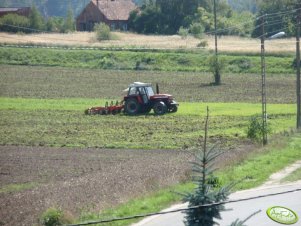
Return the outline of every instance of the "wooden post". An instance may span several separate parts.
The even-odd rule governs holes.
[[[301,4],[299,4],[299,8],[297,12],[297,16],[296,33],[296,84],[297,104],[297,129],[300,129],[301,127],[301,116],[300,97],[300,31],[301,13],[301,9],[300,11]]]

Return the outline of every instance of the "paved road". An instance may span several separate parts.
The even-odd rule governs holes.
[[[295,211],[299,217],[299,221],[294,225],[301,225],[301,191],[296,192],[276,196],[272,196],[258,199],[235,203],[227,204],[226,207],[232,209],[232,211],[226,211],[222,213],[222,220],[218,221],[221,226],[225,226],[229,225],[238,218],[242,220],[246,218],[251,214],[259,210],[262,211],[246,222],[247,225],[254,226],[281,226],[281,225],[273,221],[267,216],[266,211],[269,207],[274,206],[283,206],[291,209]],[[234,200],[239,199],[274,193],[282,192],[301,188],[301,182],[289,184],[273,186],[243,191],[234,193],[230,196],[230,200]],[[132,226],[184,226],[183,221],[184,217],[184,213],[173,213],[170,214],[152,217],[147,218],[138,223]],[[185,204],[175,206],[174,206],[169,209],[175,209],[187,207]]]

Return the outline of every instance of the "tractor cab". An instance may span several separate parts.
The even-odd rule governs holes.
[[[145,104],[149,104],[148,103],[151,97],[155,95],[152,87],[151,84],[147,84],[139,83],[139,85],[135,83],[129,86],[128,95],[129,96],[136,96],[141,98],[140,103],[141,101]]]
[[[128,95],[124,97],[125,107],[125,112],[130,115],[135,115],[141,113],[149,113],[153,109],[155,114],[163,115],[167,112],[177,112],[178,104],[174,101],[172,96],[168,94],[159,94],[159,89],[158,85],[156,86],[157,90],[156,94],[155,94],[151,84],[147,83],[136,82],[129,85],[129,89],[126,89]]]

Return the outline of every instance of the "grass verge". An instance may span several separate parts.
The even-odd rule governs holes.
[[[281,180],[282,183],[287,182],[292,182],[296,181],[301,180],[301,168],[298,169],[293,172],[288,176]]]
[[[236,186],[237,190],[247,189],[255,187],[261,184],[268,179],[271,174],[276,172],[293,163],[297,159],[301,159],[301,154],[299,150],[301,149],[301,134],[298,133],[291,136],[278,137],[275,139],[266,147],[254,154],[250,154],[245,160],[240,163],[231,166],[222,170],[217,173],[222,183],[225,184],[242,179],[245,180]],[[80,222],[85,221],[90,221],[102,219],[108,219],[152,212],[159,211],[169,206],[174,203],[181,201],[181,196],[175,192],[190,192],[194,189],[194,185],[190,182],[185,184],[181,184],[170,188],[167,188],[144,197],[133,200],[117,207],[117,208],[106,210],[98,214],[90,213],[83,213],[79,220]],[[102,225],[112,226],[127,225],[135,221],[131,220],[129,221],[121,221]]]
[[[22,48],[6,47],[2,46],[0,49],[0,64],[19,65],[44,66],[56,66],[76,68],[114,69],[121,70],[144,70],[167,71],[195,71],[200,72],[209,71],[209,66],[208,57],[211,53],[207,51],[196,53],[156,52],[138,52],[125,50],[121,51],[93,50],[75,50],[31,48]],[[239,54],[231,53],[233,54],[220,54],[219,58],[225,62],[225,72],[236,73],[258,73],[260,70],[260,56],[246,55],[243,57]],[[281,55],[280,58],[277,54],[272,56],[266,55],[267,73],[294,73],[292,65],[293,59],[293,55]]]

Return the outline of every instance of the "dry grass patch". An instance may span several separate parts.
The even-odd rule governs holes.
[[[63,34],[54,33],[32,34],[18,34],[0,33],[1,40],[0,43],[35,44],[67,45],[73,46],[75,45],[97,47],[133,47],[173,49],[195,49],[201,40],[191,37],[183,39],[178,35],[167,36],[161,35],[144,35],[131,33],[113,32],[113,33],[117,38],[117,40],[104,41],[100,42],[97,41],[93,32],[73,32],[75,33]],[[222,36],[218,38],[219,51],[238,52],[253,52],[255,53],[260,52],[260,39],[245,38],[233,36]],[[266,42],[266,50],[269,52],[295,52],[295,40],[292,38],[290,39],[270,40]],[[214,36],[205,36],[205,39],[208,43],[207,50],[214,50]]]

